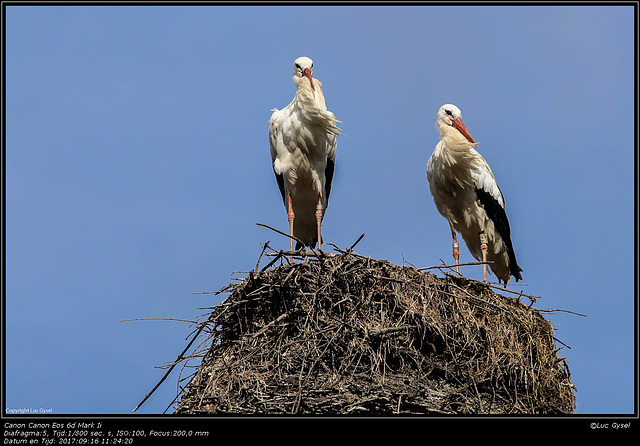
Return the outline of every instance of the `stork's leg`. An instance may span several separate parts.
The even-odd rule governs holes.
[[[321,248],[321,224],[323,217],[323,212],[324,208],[322,204],[321,194],[318,194],[318,201],[316,210],[317,230],[317,238],[318,250],[322,249]]]
[[[459,274],[459,260],[460,254],[459,245],[457,239],[457,234],[456,230],[452,227],[451,228],[453,243],[452,242],[453,250],[453,256],[455,260],[456,269],[456,273]]]
[[[482,261],[486,263],[487,259],[487,237],[484,230],[482,230],[479,234],[482,253]],[[486,283],[487,279],[487,264],[485,263],[483,265],[483,279]]]
[[[290,230],[290,252],[294,251],[293,250],[293,228],[295,215],[293,211],[291,196],[289,193],[288,198],[288,218]],[[292,260],[292,256],[290,256],[290,260]]]

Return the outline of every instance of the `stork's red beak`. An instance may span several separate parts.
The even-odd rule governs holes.
[[[311,73],[309,68],[305,68],[303,72],[303,75],[307,77],[309,79],[312,89],[312,90],[316,91],[315,90]]]
[[[459,118],[452,120],[452,125],[470,142],[477,147],[477,144],[474,139],[469,132],[465,125],[460,118]]]

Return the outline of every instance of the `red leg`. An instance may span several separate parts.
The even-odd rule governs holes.
[[[290,230],[290,233],[291,237],[293,237],[293,230],[294,220],[295,216],[293,211],[292,202],[290,194],[288,196],[288,218]],[[293,238],[291,238],[290,239],[290,251],[293,251]],[[291,255],[290,260],[292,260],[292,256]]]
[[[487,237],[484,231],[485,230],[481,230],[479,236],[480,234],[480,239],[482,254],[483,262],[487,261]],[[483,265],[483,279],[486,283],[487,279],[487,264],[485,263]]]
[[[323,217],[323,208],[321,196],[322,195],[318,194],[318,200],[316,212],[317,228],[317,238],[318,250],[322,249],[321,248],[321,224]]]
[[[456,268],[456,273],[460,274],[459,273],[459,260],[460,254],[459,245],[457,239],[457,233],[455,229],[451,228],[453,243],[452,242],[453,250],[453,256],[455,260]]]

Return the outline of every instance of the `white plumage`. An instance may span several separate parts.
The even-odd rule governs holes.
[[[440,135],[440,140],[427,163],[427,176],[431,192],[438,210],[449,222],[453,240],[453,253],[457,265],[459,261],[459,252],[457,240],[457,231],[461,234],[470,252],[476,259],[494,262],[489,266],[497,278],[505,283],[513,276],[518,280],[522,279],[513,248],[503,195],[488,164],[476,149],[477,145],[461,119],[461,112],[455,105],[445,104],[437,112],[436,127]],[[486,282],[486,265],[484,265],[484,279]]]
[[[322,90],[322,83],[313,77],[313,61],[307,57],[301,57],[295,60],[293,77],[297,91],[291,103],[282,110],[274,109],[269,122],[269,137],[272,165],[289,219],[291,234],[312,248],[316,243],[321,247],[320,225],[328,203],[333,175],[336,153],[337,135],[341,134],[336,125],[337,121],[333,113],[327,110]],[[297,242],[296,249],[303,247]]]

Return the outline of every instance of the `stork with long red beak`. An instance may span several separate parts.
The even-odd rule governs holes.
[[[457,231],[461,234],[471,254],[478,260],[493,262],[489,266],[497,278],[505,283],[513,276],[517,281],[522,279],[511,240],[510,227],[506,214],[504,197],[488,164],[476,149],[478,145],[461,119],[461,112],[454,104],[444,104],[437,113],[436,127],[440,135],[440,140],[427,163],[427,176],[431,192],[438,210],[449,222],[453,241],[453,255],[457,266],[459,262],[459,247],[457,239]],[[483,279],[487,281],[487,263],[483,267]]]
[[[322,90],[322,83],[313,77],[313,61],[307,57],[301,57],[295,60],[293,76],[297,89],[294,99],[288,106],[281,110],[274,109],[269,122],[269,137],[272,165],[288,217],[290,234],[308,246],[313,248],[316,242],[321,250],[321,225],[328,203],[335,164],[337,137],[341,133],[336,125],[337,121],[333,113],[327,110]],[[293,238],[290,238],[290,250],[293,251]],[[296,250],[302,248],[301,243],[297,241]]]

